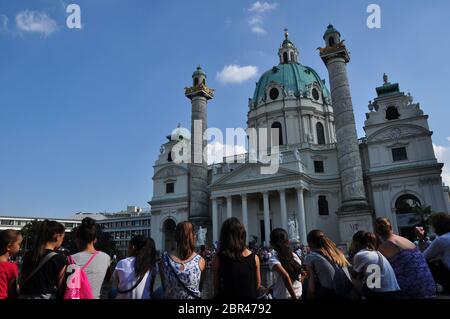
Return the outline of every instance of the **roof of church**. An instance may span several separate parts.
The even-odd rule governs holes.
[[[263,74],[257,83],[254,94],[253,101],[257,102],[266,95],[266,89],[268,85],[274,82],[284,87],[285,91],[293,91],[295,96],[299,96],[306,92],[306,86],[316,83],[321,87],[323,96],[328,97],[330,96],[328,89],[320,78],[316,71],[309,67],[298,63],[287,63],[285,64],[280,64],[274,67]]]

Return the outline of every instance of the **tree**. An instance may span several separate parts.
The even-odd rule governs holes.
[[[430,217],[433,213],[432,209],[431,211],[431,206],[416,206],[412,208],[412,212],[414,213],[414,217],[411,218],[409,222],[414,223],[423,227],[424,227],[425,231],[428,233],[430,226]]]
[[[32,248],[37,238],[37,236],[41,222],[36,219],[34,220],[24,226],[21,230],[21,232],[23,239],[22,251],[24,252]]]

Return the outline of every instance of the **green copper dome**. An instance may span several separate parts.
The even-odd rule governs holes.
[[[206,74],[205,73],[201,67],[202,66],[198,66],[196,70],[193,74],[192,77],[194,78],[195,76],[202,75],[206,77]]]
[[[334,27],[331,23],[330,25],[328,25],[327,29],[324,34],[323,38],[325,39],[326,35],[330,34],[331,33],[338,33],[340,37],[340,32],[336,29]]]
[[[321,89],[322,95],[326,98],[331,96],[327,88],[318,75],[312,68],[296,63],[287,63],[285,64],[279,64],[263,74],[257,83],[253,99],[254,102],[259,103],[261,99],[265,98],[267,86],[272,83],[276,83],[282,86],[286,92],[292,91],[296,97],[303,96],[307,90],[307,86],[312,84],[317,83]]]

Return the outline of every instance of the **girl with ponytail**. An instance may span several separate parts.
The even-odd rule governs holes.
[[[311,253],[306,256],[305,261],[307,268],[308,275],[307,280],[307,297],[319,299],[347,299],[351,297],[353,287],[350,274],[348,270],[349,263],[342,252],[339,250],[334,242],[326,236],[324,232],[320,230],[313,230],[308,234],[307,239]]]
[[[299,258],[292,250],[286,230],[279,228],[272,230],[270,237],[270,243],[275,251],[269,260],[269,266],[272,271],[275,271],[275,278],[273,288],[273,297],[276,299],[289,299],[287,298],[298,299],[302,297],[302,288],[301,275],[302,273],[301,262]]]
[[[29,299],[54,299],[61,296],[63,292],[63,284],[67,261],[65,256],[56,252],[63,242],[65,233],[65,228],[60,222],[45,220],[40,223],[38,232],[34,241],[33,249],[25,254],[23,258],[22,272],[20,282],[19,280],[21,294],[20,298]]]
[[[128,247],[128,254],[130,257],[120,260],[117,265],[113,274],[113,286],[117,291],[116,299],[150,299],[153,293],[155,279],[158,272],[158,269],[156,261],[156,254],[155,243],[153,239],[148,239],[141,235],[137,235],[132,238]]]
[[[80,267],[84,267],[83,270],[87,277],[91,288],[93,299],[100,299],[101,289],[106,276],[109,281],[110,274],[110,256],[103,252],[96,250],[94,246],[97,242],[97,226],[94,219],[87,217],[82,220],[81,225],[74,229],[76,242],[80,252],[69,257],[70,262],[75,264]]]

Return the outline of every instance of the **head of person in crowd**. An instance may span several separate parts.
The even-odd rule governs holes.
[[[175,234],[175,240],[177,244],[177,254],[180,259],[185,260],[189,258],[195,251],[196,236],[195,236],[193,224],[189,221],[180,222],[176,227]]]
[[[220,236],[219,254],[227,257],[233,260],[240,260],[243,258],[242,254],[246,248],[246,231],[243,225],[237,217],[232,217],[224,221],[222,225]]]
[[[441,236],[447,233],[450,233],[450,214],[444,213],[435,213],[430,216],[432,226],[436,235]]]
[[[39,227],[31,254],[31,260],[33,264],[38,264],[47,246],[51,247],[53,250],[57,250],[62,244],[64,239],[65,233],[65,229],[64,225],[55,221],[45,220],[40,223]]]
[[[390,237],[393,233],[393,230],[392,225],[389,219],[380,217],[376,219],[375,227],[375,231],[378,236],[382,239],[385,240]]]
[[[365,249],[373,251],[378,249],[378,240],[375,234],[371,232],[363,231],[362,230],[357,232],[353,235],[352,241],[349,252],[349,255],[352,256],[356,255],[359,251]]]
[[[293,282],[298,279],[302,272],[301,266],[294,258],[292,249],[290,245],[288,234],[285,229],[277,228],[270,233],[270,245],[274,248],[277,253],[278,258],[281,264],[286,271]]]
[[[16,255],[19,253],[21,244],[23,239],[23,238],[19,231],[10,229],[8,229],[0,232],[0,256],[7,255],[7,257],[11,257]]]
[[[81,225],[76,228],[75,231],[76,243],[79,249],[82,250],[86,249],[90,244],[94,245],[97,241],[97,228],[95,220],[89,217],[87,217],[82,220]]]
[[[348,267],[349,263],[342,252],[331,239],[329,239],[323,231],[319,230],[313,230],[308,233],[307,240],[308,244],[312,251],[318,252],[333,262],[341,267]]]
[[[152,238],[147,238],[141,235],[137,235],[132,237],[129,244],[128,249],[128,255],[131,257],[135,257],[135,272],[136,278],[140,278],[144,276],[147,272],[155,266],[156,262],[156,252],[155,243]]]

